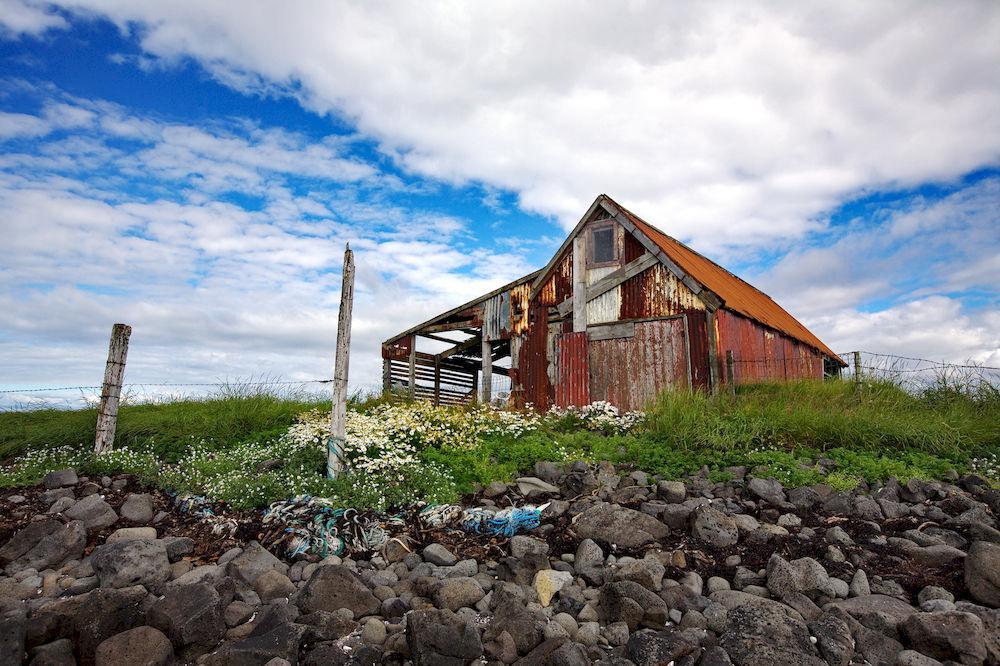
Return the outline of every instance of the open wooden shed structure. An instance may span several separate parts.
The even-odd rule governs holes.
[[[453,404],[479,399],[490,401],[494,374],[510,377],[510,400],[515,406],[564,407],[605,400],[622,409],[640,409],[665,389],[717,390],[728,383],[823,377],[846,364],[821,341],[768,296],[700,254],[652,226],[605,195],[599,195],[545,267],[393,336],[382,344],[384,387],[441,403]],[[431,340],[438,351],[418,351],[418,339]]]

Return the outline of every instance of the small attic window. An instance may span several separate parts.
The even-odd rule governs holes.
[[[609,265],[617,263],[617,249],[615,239],[615,230],[613,225],[608,224],[592,227],[590,234],[590,262],[591,266]]]

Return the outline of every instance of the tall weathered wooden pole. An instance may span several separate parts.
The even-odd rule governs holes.
[[[340,308],[339,313],[334,374],[331,422],[331,437],[328,443],[327,474],[328,478],[335,478],[343,469],[342,453],[345,441],[345,427],[350,343],[354,285],[354,266],[353,253],[348,244],[345,250]]]
[[[115,435],[118,409],[131,329],[129,325],[115,323],[112,330],[97,420],[94,453],[99,454],[112,447]]]

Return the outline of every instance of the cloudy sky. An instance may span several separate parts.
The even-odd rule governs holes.
[[[596,195],[603,192],[763,288],[838,351],[858,349],[1000,365],[1000,6],[993,2],[692,3],[524,2],[452,3],[232,2],[80,0],[64,3],[0,0],[0,389],[99,383],[111,323],[125,321],[134,327],[126,380],[193,382],[267,374],[291,380],[330,376],[344,243],[356,248],[358,271],[351,375],[358,386],[379,381],[379,341],[397,331],[542,265]]]

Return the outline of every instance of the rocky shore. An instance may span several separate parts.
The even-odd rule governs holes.
[[[286,561],[258,544],[260,524],[248,515],[232,537],[224,539],[171,507],[161,492],[141,488],[129,477],[87,479],[68,469],[49,474],[41,486],[0,491],[0,664],[132,666],[174,664],[243,665],[397,664],[648,665],[872,665],[1000,664],[1000,493],[975,475],[943,481],[896,480],[846,493],[823,485],[785,490],[779,482],[733,468],[731,481],[712,483],[706,472],[675,482],[608,465],[538,463],[530,476],[486,488],[471,501],[487,506],[548,502],[539,528],[501,541],[454,531],[415,530],[391,541],[379,552]]]

